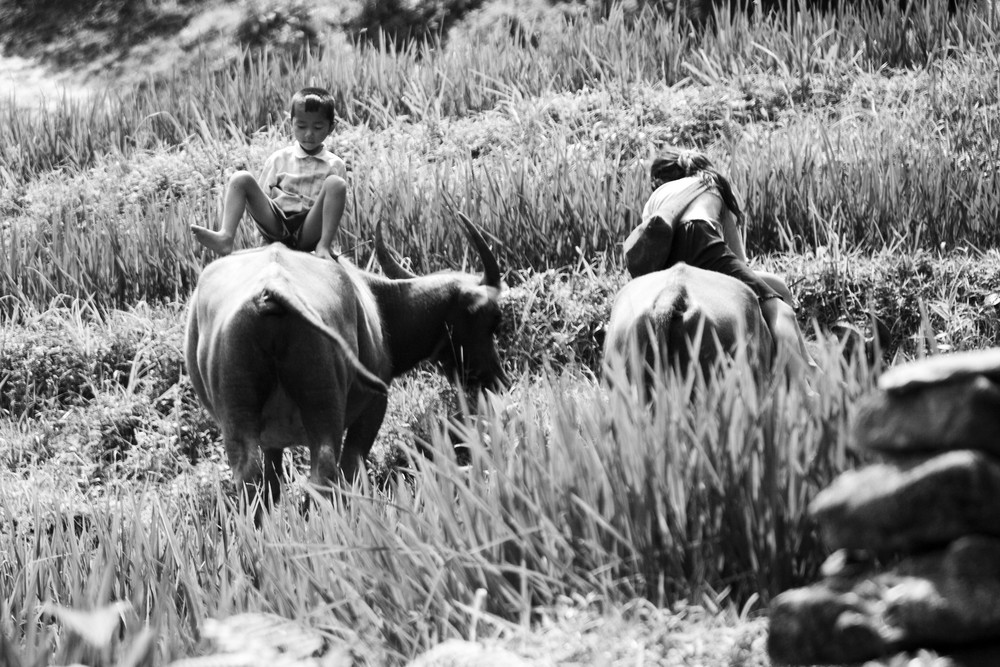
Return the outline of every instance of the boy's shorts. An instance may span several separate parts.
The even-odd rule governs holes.
[[[764,281],[744,262],[737,258],[726,244],[722,235],[712,223],[704,220],[693,219],[679,222],[674,230],[666,266],[671,266],[681,261],[700,268],[725,274],[733,277],[748,285],[761,301],[773,298],[780,298],[779,294]]]
[[[273,214],[282,226],[282,234],[278,236],[274,235],[250,214],[256,226],[258,231],[267,243],[280,242],[292,249],[300,249],[299,244],[302,228],[309,209],[299,212],[289,214],[278,207],[272,199],[268,201]]]

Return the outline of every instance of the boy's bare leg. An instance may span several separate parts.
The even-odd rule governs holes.
[[[772,298],[764,301],[761,305],[762,313],[775,341],[779,354],[790,354],[791,367],[797,370],[817,369],[817,365],[807,350],[802,332],[796,320],[793,308],[782,299]]]
[[[320,195],[304,221],[299,248],[307,252],[315,247],[314,254],[322,258],[333,258],[333,249],[339,230],[346,203],[347,186],[346,181],[338,176],[330,175],[325,181]]]
[[[236,231],[246,210],[263,226],[275,236],[280,236],[282,231],[280,222],[275,217],[270,207],[270,201],[250,172],[238,171],[231,177],[227,187],[220,229],[216,231],[194,224],[190,226],[192,234],[200,244],[221,255],[227,255],[232,252]]]
[[[755,270],[754,273],[770,287],[781,296],[783,300],[794,308],[797,308],[798,303],[785,282],[783,278],[778,275],[771,272],[760,270]]]

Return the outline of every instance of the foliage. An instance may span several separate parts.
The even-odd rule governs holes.
[[[649,411],[623,385],[606,393],[569,376],[550,376],[482,403],[476,419],[464,414],[449,427],[472,453],[468,469],[446,456],[428,460],[407,448],[408,470],[382,492],[363,488],[315,505],[306,518],[288,501],[277,506],[255,530],[249,516],[231,507],[222,488],[210,494],[158,485],[154,495],[104,482],[105,494],[77,499],[80,520],[39,531],[55,500],[68,505],[78,491],[42,497],[37,486],[4,484],[2,505],[18,529],[0,531],[0,545],[13,567],[0,567],[4,604],[24,632],[27,646],[38,646],[38,582],[48,582],[44,597],[57,604],[80,609],[122,599],[153,627],[170,629],[159,648],[167,655],[186,655],[194,648],[193,628],[203,619],[257,610],[315,622],[336,636],[346,627],[357,644],[379,653],[377,664],[395,663],[414,654],[431,639],[462,636],[468,620],[454,609],[454,600],[470,599],[478,587],[488,591],[487,611],[500,618],[517,618],[585,589],[608,601],[641,596],[663,606],[692,590],[729,589],[738,600],[751,591],[770,593],[811,575],[818,560],[813,530],[803,522],[802,504],[845,460],[845,423],[854,394],[870,387],[871,377],[861,364],[843,365],[824,357],[831,379],[820,405],[805,405],[796,388],[754,386],[739,367],[722,371],[719,381],[692,394],[692,386],[676,382],[656,387],[659,408]],[[449,444],[440,428],[431,436],[433,449],[444,452]],[[760,475],[761,470],[788,471],[786,475]],[[751,564],[766,560],[770,567],[762,571]]]
[[[661,144],[697,144],[728,172],[747,203],[750,253],[808,250],[820,245],[935,250],[941,245],[987,247],[1000,241],[996,111],[1000,96],[993,73],[1000,66],[990,21],[948,24],[968,47],[960,52],[928,49],[920,69],[887,68],[885,58],[867,60],[858,20],[889,21],[860,9],[830,15],[808,10],[789,23],[777,16],[721,15],[714,28],[691,34],[647,11],[631,24],[615,11],[601,21],[564,11],[535,11],[510,35],[511,21],[468,18],[441,49],[416,48],[396,53],[336,45],[297,64],[265,49],[242,68],[220,72],[206,68],[89,101],[65,102],[44,113],[11,113],[0,126],[0,212],[0,283],[5,291],[42,305],[61,294],[94,295],[119,308],[139,299],[158,300],[186,292],[205,258],[185,234],[188,223],[216,225],[221,188],[234,166],[258,169],[265,155],[286,140],[283,125],[287,96],[304,81],[318,81],[334,90],[341,120],[330,146],[348,161],[352,196],[343,244],[365,256],[373,225],[379,218],[395,222],[394,243],[422,269],[461,262],[464,251],[451,206],[460,206],[492,235],[504,265],[515,271],[564,267],[580,260],[618,262],[618,244],[632,227],[648,187],[642,165]]]
[[[105,0],[93,3],[82,3],[69,0],[42,0],[22,1],[16,0],[0,5],[0,22],[4,27],[0,37],[0,44],[5,52],[36,55],[62,66],[80,65],[113,51],[123,51],[128,47],[160,34],[172,34],[181,29],[193,13],[192,0],[173,1],[155,0]]]
[[[813,320],[823,328],[841,320],[865,325],[873,312],[889,326],[892,339],[889,352],[901,351],[910,356],[941,352],[976,349],[1000,346],[1000,329],[997,318],[1000,296],[995,280],[999,257],[995,250],[985,253],[964,249],[937,257],[925,252],[908,255],[886,250],[873,257],[866,257],[857,252],[832,251],[822,246],[817,253],[789,259],[783,270],[800,303],[799,318],[808,327]]]
[[[382,49],[406,50],[443,41],[452,25],[470,11],[480,6],[483,0],[362,0],[357,14],[348,21],[345,27],[347,34],[352,41],[368,44]]]
[[[17,417],[33,417],[43,410],[62,411],[66,408],[85,405],[100,393],[124,388],[133,391],[140,389],[158,397],[179,381],[181,363],[179,359],[181,322],[165,322],[159,315],[152,320],[142,305],[136,307],[131,314],[115,313],[104,315],[80,301],[38,312],[30,310],[23,312],[24,326],[5,328],[0,344],[0,414]]]
[[[584,366],[596,371],[600,368],[605,326],[615,294],[626,278],[620,274],[604,273],[600,276],[589,266],[591,273],[566,270],[533,274],[502,296],[503,322],[498,336],[508,364],[520,369],[537,369],[540,363],[550,364],[554,368]]]
[[[395,49],[378,42],[361,49],[325,34],[305,57],[265,45],[232,68],[210,63],[138,86],[28,112],[0,106],[0,552],[0,652],[6,635],[37,665],[52,661],[116,664],[144,621],[160,632],[154,664],[197,653],[203,621],[253,610],[276,613],[350,642],[358,664],[396,664],[444,638],[468,636],[478,623],[457,605],[487,590],[487,616],[500,628],[533,619],[583,591],[611,605],[642,596],[663,608],[681,600],[728,600],[748,605],[813,576],[824,555],[805,508],[816,490],[857,460],[846,445],[855,404],[873,387],[878,371],[822,334],[837,319],[863,323],[872,309],[891,325],[896,358],[999,344],[998,232],[997,18],[979,7],[951,16],[939,0],[905,7],[864,2],[762,15],[719,9],[710,25],[695,28],[652,9],[614,5],[597,15],[565,6],[511,13],[492,5],[468,14],[447,34]],[[191,242],[188,224],[215,225],[222,188],[234,168],[254,169],[287,138],[283,105],[304,81],[333,89],[340,121],[330,144],[350,167],[351,199],[340,242],[363,265],[376,220],[420,272],[476,265],[454,217],[461,209],[483,227],[506,272],[500,347],[515,383],[511,390],[469,403],[424,369],[395,385],[370,471],[372,481],[301,513],[303,452],[290,456],[291,494],[255,528],[232,487],[218,431],[182,373],[183,302],[210,256]],[[748,242],[755,265],[783,274],[801,302],[799,316],[823,373],[812,386],[758,383],[739,365],[722,368],[707,386],[672,378],[653,387],[655,409],[641,402],[614,365],[603,383],[602,334],[614,295],[624,280],[618,249],[648,191],[644,162],[663,144],[698,145],[731,175],[751,218]],[[87,655],[38,610],[44,601],[89,610],[116,600],[127,602],[136,619],[101,656]],[[262,36],[278,24],[308,31],[304,7],[281,2],[276,21],[258,4],[246,30]],[[434,32],[466,6],[414,6]]]
[[[319,47],[320,28],[310,9],[311,4],[301,0],[256,0],[246,3],[243,16],[236,28],[235,41],[249,49],[251,53],[267,49],[278,54],[287,54],[294,64],[306,52]]]

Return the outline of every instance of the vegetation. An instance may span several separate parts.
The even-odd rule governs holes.
[[[310,49],[248,47],[230,67],[200,66],[82,101],[54,100],[31,112],[0,105],[0,552],[0,633],[33,663],[114,664],[145,644],[155,665],[197,653],[205,620],[261,610],[294,619],[347,646],[358,664],[398,663],[442,639],[474,635],[477,622],[461,607],[486,590],[485,617],[493,635],[512,633],[582,597],[613,608],[640,598],[668,610],[685,600],[746,619],[777,592],[813,577],[825,554],[804,510],[815,491],[857,460],[849,447],[852,411],[880,370],[822,334],[839,318],[861,323],[874,311],[891,325],[895,358],[998,344],[999,132],[994,119],[1000,102],[999,19],[984,5],[949,14],[946,1],[925,0],[903,7],[860,2],[825,12],[805,6],[767,14],[719,11],[698,29],[650,6],[593,12],[579,6],[481,7],[454,24],[447,40],[358,46],[338,35],[310,31]],[[231,486],[217,431],[186,384],[181,357],[184,302],[209,257],[189,239],[188,223],[215,224],[223,184],[233,169],[255,167],[286,138],[284,100],[303,83],[329,86],[339,99],[334,150],[348,161],[351,198],[341,242],[358,264],[368,265],[373,224],[384,219],[393,243],[422,271],[469,265],[468,251],[453,217],[463,210],[485,229],[506,270],[505,323],[498,335],[516,386],[468,405],[427,368],[396,384],[368,481],[301,516],[294,500],[281,503],[256,530]],[[654,388],[656,409],[647,408],[623,382],[600,383],[603,325],[623,276],[618,245],[632,226],[647,190],[644,161],[667,142],[700,146],[731,173],[752,221],[748,243],[758,265],[787,275],[823,372],[810,399],[800,385],[758,382],[738,362],[707,384],[668,377]],[[124,601],[135,622],[100,651],[72,643],[51,605],[92,609]],[[242,24],[256,36],[281,30],[263,19]],[[293,455],[293,500],[307,494]],[[304,34],[312,24],[304,13],[289,13]],[[456,444],[470,452],[466,467],[450,454]],[[718,664],[746,664],[736,651]]]
[[[3,290],[39,305],[62,293],[91,294],[114,306],[186,293],[203,259],[185,236],[183,222],[213,223],[224,178],[236,165],[254,165],[283,139],[284,101],[301,82],[323,83],[336,92],[341,120],[334,146],[350,163],[353,201],[346,231],[350,244],[367,242],[375,219],[395,221],[396,243],[426,269],[436,257],[458,262],[461,247],[448,207],[453,200],[493,235],[509,267],[561,268],[583,257],[617,259],[617,245],[633,224],[646,185],[643,164],[653,146],[667,142],[700,145],[731,171],[754,223],[749,240],[751,252],[802,251],[820,245],[873,250],[891,246],[903,252],[996,244],[998,192],[994,34],[986,21],[962,14],[943,24],[932,3],[916,16],[927,23],[875,41],[864,24],[888,32],[906,24],[888,8],[883,17],[864,7],[840,18],[809,11],[751,19],[720,13],[715,29],[699,34],[647,10],[629,22],[620,11],[600,21],[548,11],[535,27],[539,46],[521,45],[505,31],[478,24],[437,50],[431,44],[397,53],[333,46],[295,66],[266,52],[242,67],[221,74],[207,67],[146,86],[55,107],[43,115],[6,111],[0,127],[0,180],[4,181]],[[914,40],[925,32],[924,49],[915,53]]]

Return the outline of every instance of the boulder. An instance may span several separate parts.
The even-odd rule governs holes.
[[[860,403],[853,430],[853,443],[856,448],[899,453],[956,449],[978,449],[1000,456],[1000,385],[987,375],[960,375],[940,384],[889,384],[890,389],[871,395]]]
[[[833,549],[857,549],[881,553],[891,551],[913,551],[949,542],[963,535],[976,533],[1000,536],[1000,459],[974,450],[957,450],[941,454],[880,463],[843,473],[816,495],[809,507],[809,512],[818,523],[825,543]]]
[[[977,350],[938,355],[899,365],[888,370],[879,378],[878,387],[888,393],[900,394],[919,390],[923,387],[965,382],[981,375],[996,381],[1000,381],[1000,347],[983,350]]]
[[[986,643],[995,643],[1000,635],[1000,539],[980,536],[965,536],[951,543],[947,548],[908,557],[881,573],[871,571],[862,575],[850,568],[843,574],[835,572],[822,581],[809,587],[786,591],[773,600],[770,612],[769,654],[775,662],[794,665],[833,664],[860,662],[915,648],[932,648],[943,652],[960,651]]]
[[[821,583],[783,592],[772,601],[769,616],[768,654],[773,662],[792,665],[839,664],[860,662],[889,654],[897,643],[897,633],[882,621],[877,600],[866,599],[852,592],[836,591]]]
[[[910,556],[888,571],[884,578],[887,588],[884,595],[886,618],[891,625],[900,629],[908,646],[945,646],[967,644],[1000,638],[1000,539],[977,535],[960,537],[943,549]]]

